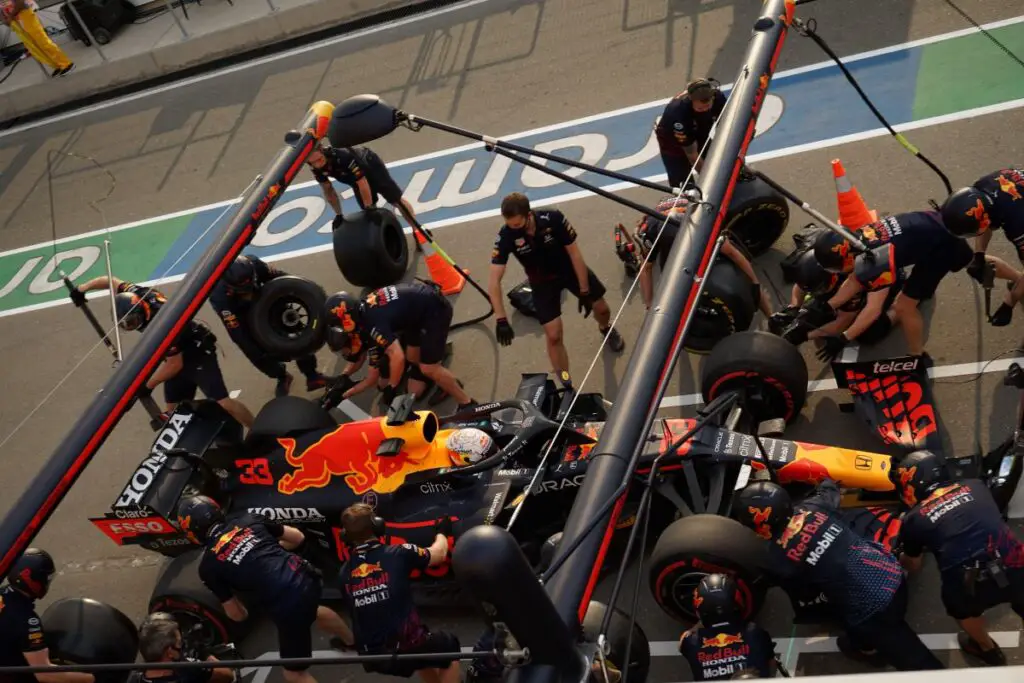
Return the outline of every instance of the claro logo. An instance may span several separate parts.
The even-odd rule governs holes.
[[[166,459],[166,452],[174,448],[192,418],[192,414],[173,414],[167,425],[156,438],[151,449],[151,455],[144,460],[132,476],[127,487],[123,491],[113,507],[127,507],[139,504],[144,494],[149,488],[162,468]]]

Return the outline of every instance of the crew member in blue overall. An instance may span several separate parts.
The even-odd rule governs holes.
[[[984,612],[995,606],[1009,603],[1018,616],[1024,619],[1024,545],[1005,521],[988,487],[979,479],[953,480],[942,457],[930,451],[915,451],[890,470],[890,477],[909,509],[904,516],[899,538],[902,547],[901,562],[911,571],[920,570],[925,550],[935,554],[941,578],[941,598],[948,615],[957,620],[963,630],[957,635],[961,649],[991,666],[1005,666],[1007,662],[1004,654],[988,633],[983,616]]]
[[[1007,239],[1014,245],[1020,260],[1024,264],[1024,168],[1007,167],[982,176],[970,186],[957,190],[948,197],[941,208],[944,223],[951,232],[960,237],[977,236],[975,242],[974,265],[984,261],[986,251],[995,230],[1002,229]],[[1011,321],[1014,305],[1024,297],[1024,279],[1019,272],[1009,300],[1004,302],[990,318],[991,325],[1004,327]]]
[[[688,663],[694,681],[727,680],[744,670],[755,669],[764,678],[775,677],[777,666],[775,644],[770,634],[755,623],[742,618],[739,599],[739,589],[735,580],[726,574],[711,574],[701,579],[693,594],[693,605],[700,622],[684,633],[680,639],[679,650]]]
[[[882,545],[858,536],[839,515],[840,491],[834,482],[825,479],[810,497],[795,505],[786,490],[775,482],[757,481],[738,491],[734,504],[735,518],[767,541],[770,574],[792,598],[794,593],[805,594],[807,586],[819,590],[836,610],[847,632],[836,640],[842,652],[853,658],[885,661],[901,671],[945,668],[906,622],[907,586],[903,570],[897,558]]]
[[[294,378],[286,369],[284,363],[276,360],[266,353],[251,335],[246,319],[254,302],[258,299],[262,287],[272,280],[288,274],[251,255],[240,255],[228,268],[215,286],[210,296],[210,304],[221,318],[223,324],[230,337],[249,360],[260,372],[277,381],[275,392],[277,396],[288,395]],[[318,371],[315,353],[295,359],[297,366],[306,378],[306,390],[313,391],[325,387],[328,379]]]
[[[690,82],[685,90],[674,97],[667,103],[659,120],[654,129],[662,160],[667,172],[668,184],[674,188],[684,184],[693,168],[700,172],[704,157],[698,157],[702,152],[707,153],[705,147],[715,123],[723,112],[727,99],[713,79],[701,78]]]

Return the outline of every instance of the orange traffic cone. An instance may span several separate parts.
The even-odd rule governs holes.
[[[427,240],[419,230],[414,230],[415,237],[423,252],[431,279],[441,287],[443,294],[447,296],[461,292],[466,283],[466,278],[453,268],[449,262],[435,251],[431,242]]]
[[[860,194],[848,179],[844,167],[839,159],[833,159],[832,165],[838,199],[839,223],[843,226],[850,229],[859,229],[878,220],[877,212],[869,209]]]

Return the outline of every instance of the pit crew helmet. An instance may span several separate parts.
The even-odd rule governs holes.
[[[975,236],[989,230],[991,222],[989,214],[994,205],[992,197],[974,186],[967,186],[959,189],[949,195],[940,209],[943,223],[948,231],[957,237],[964,238]]]
[[[179,505],[177,512],[177,521],[180,528],[191,542],[202,544],[206,541],[212,528],[225,520],[224,512],[217,502],[206,496],[198,495],[183,499]]]
[[[693,601],[693,607],[702,624],[707,627],[717,624],[738,620],[741,616],[739,601],[739,591],[736,581],[730,576],[720,573],[715,573],[704,576],[694,590]]]
[[[734,506],[736,519],[763,538],[770,539],[784,528],[793,512],[793,504],[789,494],[781,485],[768,481],[758,481],[745,486],[736,496]]]
[[[855,257],[850,244],[846,239],[834,231],[826,229],[821,232],[815,237],[813,249],[814,257],[821,267],[827,271],[835,273],[847,273],[853,270]]]
[[[327,345],[333,352],[338,353],[348,362],[357,362],[363,353],[363,348],[362,337],[358,332],[346,333],[339,327],[332,325],[327,327],[326,336]]]
[[[24,593],[34,600],[42,599],[47,594],[52,578],[55,573],[55,565],[51,556],[44,550],[37,548],[28,548],[12,565],[8,577],[8,582],[10,586]]]
[[[222,277],[227,289],[228,296],[252,296],[257,290],[258,286],[256,269],[255,265],[248,256],[242,255],[237,257],[225,271]]]
[[[944,458],[930,450],[919,450],[911,453],[890,469],[889,477],[899,493],[901,498],[906,505],[912,506],[926,499],[931,492],[938,487],[951,481],[951,477]]]
[[[805,292],[813,296],[829,293],[837,286],[840,278],[839,274],[826,270],[818,261],[812,250],[806,250],[799,254],[784,270],[786,275]]]
[[[445,444],[452,462],[457,467],[471,465],[480,462],[495,451],[495,443],[492,437],[482,430],[471,428],[454,430],[448,437]]]
[[[363,304],[361,300],[347,291],[340,291],[327,298],[324,309],[327,325],[339,327],[343,332],[350,333],[355,331],[362,317]]]
[[[143,298],[131,292],[122,292],[115,295],[114,300],[115,312],[120,328],[126,331],[142,330],[148,323],[151,316],[149,306]]]

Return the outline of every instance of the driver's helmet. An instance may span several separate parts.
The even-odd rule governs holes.
[[[834,231],[826,229],[819,233],[814,240],[813,254],[816,260],[824,270],[836,273],[848,273],[853,270],[855,261],[855,253],[851,248],[849,241]]]
[[[258,289],[257,275],[255,265],[249,257],[243,255],[237,257],[225,271],[222,277],[225,284],[228,296],[246,298],[252,297]]]
[[[768,481],[757,481],[746,486],[737,493],[734,502],[734,514],[736,519],[763,538],[770,539],[784,528],[793,512],[793,504],[789,494],[781,485]]]
[[[445,444],[452,462],[456,466],[468,466],[481,461],[493,452],[495,445],[493,438],[484,431],[474,428],[466,428],[453,431],[448,437]]]
[[[919,450],[911,453],[890,469],[889,477],[899,493],[902,500],[906,505],[911,507],[927,498],[930,493],[940,486],[949,482],[951,478],[944,458],[940,455],[928,450]]]
[[[28,548],[12,565],[8,575],[8,582],[10,586],[24,593],[34,600],[42,599],[47,594],[52,578],[55,573],[55,565],[51,556],[44,550],[37,548]]]
[[[693,607],[702,624],[707,627],[716,624],[736,621],[741,617],[739,588],[735,580],[730,576],[720,573],[714,573],[702,578],[695,590],[693,596]]]
[[[947,230],[954,235],[961,238],[976,236],[990,229],[991,220],[989,215],[994,205],[993,198],[981,190],[973,186],[968,186],[955,191],[946,199],[941,208],[942,220]]]
[[[353,333],[359,325],[363,308],[363,304],[361,300],[347,291],[340,291],[327,298],[324,309],[326,318],[326,325],[340,328],[344,333]]]
[[[218,503],[207,496],[199,495],[183,499],[177,509],[177,520],[179,528],[184,532],[189,540],[195,543],[202,544],[207,540],[210,530],[225,519],[223,511]]]
[[[140,330],[146,326],[150,320],[152,315],[149,305],[144,298],[130,292],[124,292],[116,294],[114,300],[115,311],[119,326],[126,331]]]

